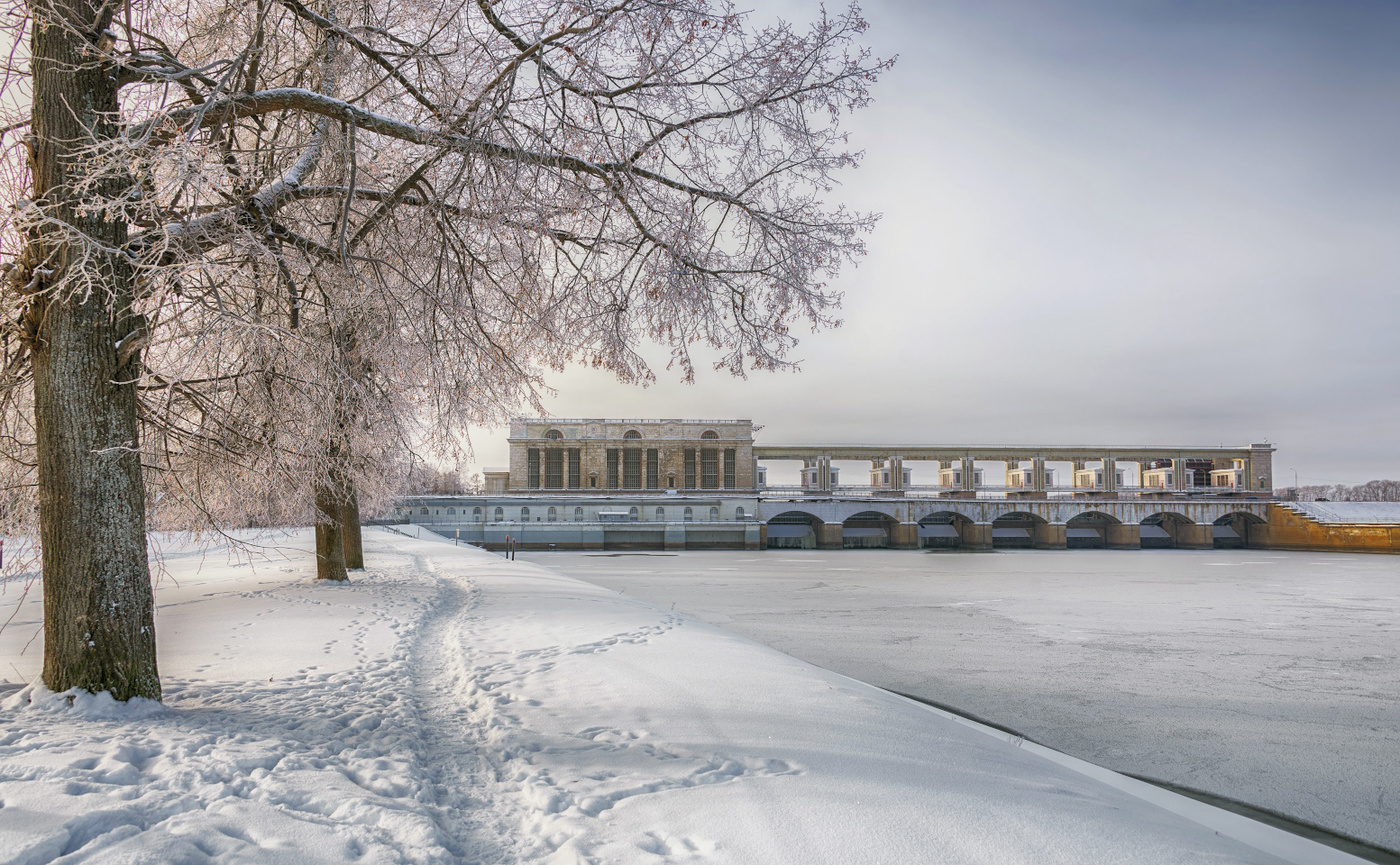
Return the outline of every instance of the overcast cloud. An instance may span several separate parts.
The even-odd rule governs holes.
[[[583,369],[556,376],[549,410],[559,416],[750,417],[764,425],[763,442],[1018,443],[1277,443],[1276,472],[1281,483],[1296,467],[1304,483],[1400,476],[1400,370],[1395,362],[1400,303],[1400,5],[1386,2],[887,2],[866,4],[870,45],[901,60],[876,89],[876,104],[852,120],[853,137],[867,158],[835,194],[854,208],[884,213],[863,264],[842,274],[845,327],[804,338],[800,374],[757,374],[741,382],[708,371],[689,388],[659,370],[660,383],[643,391]],[[504,431],[477,435],[478,464],[505,462]],[[780,6],[791,19],[810,19],[817,5],[794,1]]]

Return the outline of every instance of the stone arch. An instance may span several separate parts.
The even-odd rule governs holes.
[[[1162,511],[1147,516],[1140,521],[1140,541],[1142,549],[1174,549],[1179,547],[1192,545],[1195,523],[1187,515],[1172,511]]]
[[[768,548],[806,549],[816,548],[823,523],[818,517],[804,511],[793,510],[781,513],[769,519],[766,524]]]
[[[548,440],[562,440],[564,436],[561,430],[555,429],[551,429],[545,433],[544,438]]]
[[[1045,539],[1045,529],[1048,525],[1045,519],[1028,511],[1008,510],[996,515],[992,522],[992,548],[1032,549],[1039,545],[1048,545]]]
[[[717,432],[713,430],[707,430],[701,433],[700,439],[705,440],[718,440],[719,436]]]
[[[973,521],[965,515],[954,511],[936,511],[926,515],[919,520],[917,529],[920,548],[931,549],[954,549],[963,546],[967,527],[973,525]]]
[[[888,514],[874,510],[867,510],[854,514],[842,522],[842,548],[885,548],[889,546],[898,521]]]
[[[1109,545],[1112,527],[1121,525],[1121,520],[1105,512],[1092,510],[1079,513],[1066,521],[1066,547],[1070,549],[1103,549]]]
[[[1242,511],[1234,511],[1226,514],[1216,519],[1212,526],[1212,546],[1217,549],[1240,549],[1252,547],[1251,534],[1257,544],[1260,532],[1255,527],[1268,525],[1264,519],[1255,514]]]
[[[643,438],[642,433],[638,430],[632,429],[625,432],[623,438],[626,440],[639,440]]]

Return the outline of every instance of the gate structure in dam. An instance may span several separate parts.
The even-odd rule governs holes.
[[[958,548],[972,550],[1003,548],[1065,549],[1082,548],[1132,549],[1155,548],[1205,549],[1248,546],[1262,541],[1269,520],[1269,501],[1212,500],[1000,499],[928,499],[844,498],[760,500],[757,516],[762,526],[762,545],[771,548]]]

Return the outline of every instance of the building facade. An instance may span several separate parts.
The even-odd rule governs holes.
[[[509,472],[487,472],[488,494],[558,491],[575,494],[658,493],[682,491],[726,491],[753,492],[757,486],[753,450],[755,426],[750,420],[614,419],[554,419],[522,418],[512,421],[509,439]]]

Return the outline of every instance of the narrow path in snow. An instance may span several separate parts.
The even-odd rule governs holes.
[[[429,776],[425,779],[444,830],[452,837],[452,851],[463,863],[496,863],[515,860],[509,829],[502,818],[482,796],[494,779],[494,772],[482,754],[482,736],[461,696],[463,689],[463,644],[477,600],[477,592],[469,578],[443,572],[436,556],[414,555],[415,569],[436,581],[439,592],[429,606],[430,613],[419,627],[412,648],[412,694],[422,720],[424,764]]]

